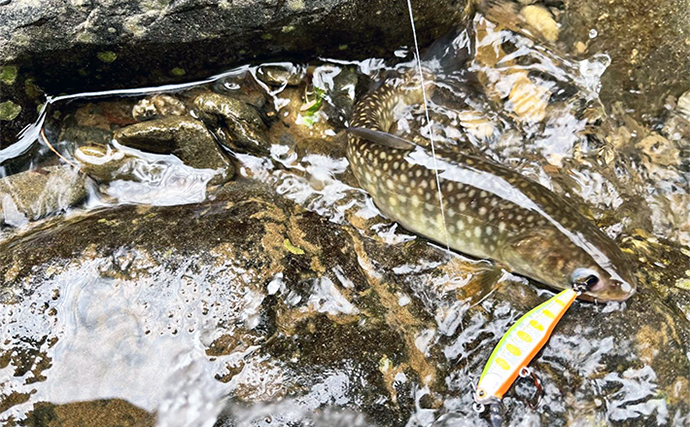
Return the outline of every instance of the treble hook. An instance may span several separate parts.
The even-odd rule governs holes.
[[[532,402],[528,400],[528,405],[533,409],[537,408],[543,396],[543,388],[542,384],[540,380],[534,371],[528,367],[523,367],[519,372],[519,376],[522,378],[529,378],[531,377],[537,390],[537,399],[536,403],[532,403]]]

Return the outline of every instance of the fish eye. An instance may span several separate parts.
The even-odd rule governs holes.
[[[591,275],[586,278],[585,277],[584,283],[588,288],[593,286],[597,284],[599,280],[599,278],[595,275]]]
[[[599,283],[600,279],[597,273],[590,269],[581,268],[574,271],[571,277],[571,284],[575,290],[586,291],[597,285]]]

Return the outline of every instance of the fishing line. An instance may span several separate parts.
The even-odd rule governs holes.
[[[433,130],[431,126],[424,78],[422,69],[421,60],[418,44],[411,2],[411,0],[407,0],[409,14],[412,30],[417,62],[417,67],[419,75],[424,105],[425,117],[427,126],[429,126],[431,147],[433,161],[433,165],[437,187],[443,228],[445,237],[446,250],[450,255],[449,236],[447,229],[444,206],[436,158],[436,153],[434,141]]]

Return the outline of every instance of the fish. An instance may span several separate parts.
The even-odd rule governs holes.
[[[347,131],[347,158],[360,187],[368,193],[380,211],[412,232],[453,250],[476,258],[493,260],[498,267],[559,290],[586,285],[587,289],[579,298],[591,301],[624,301],[634,294],[637,286],[633,271],[633,263],[611,238],[585,217],[567,200],[538,183],[503,165],[490,159],[457,151],[439,150],[433,152],[401,137],[389,133],[394,121],[393,109],[401,103],[408,105],[423,102],[421,86],[417,84],[385,84],[375,91],[362,97],[355,107]],[[442,202],[439,197],[439,184]]]

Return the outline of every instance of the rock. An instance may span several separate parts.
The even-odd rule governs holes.
[[[506,106],[512,110],[521,121],[530,122],[541,122],[546,116],[546,111],[551,93],[547,88],[533,82],[525,75],[518,77],[513,86],[508,97],[509,101]]]
[[[690,122],[690,91],[686,91],[683,95],[680,96],[677,102],[676,109],[679,115],[680,115],[686,120]]]
[[[563,33],[560,38],[571,44],[580,41],[587,42],[587,53],[606,52],[612,60],[602,77],[601,99],[609,105],[615,102],[622,102],[635,118],[653,121],[663,112],[666,98],[670,95],[679,97],[690,85],[690,35],[688,31],[687,12],[690,8],[690,0],[661,0],[644,9],[639,8],[639,3],[633,0],[611,0],[604,9],[598,0],[589,1],[571,0],[565,2],[565,11],[561,21]]]
[[[540,6],[529,5],[524,7],[523,7],[520,13],[527,23],[539,31],[545,39],[551,42],[555,42],[558,38],[559,30],[558,25],[548,10]]]
[[[137,180],[136,175],[132,172],[136,170],[136,157],[124,153],[99,146],[83,146],[76,149],[74,156],[79,163],[81,170],[91,178],[100,183],[107,183],[117,179],[132,180]]]
[[[404,426],[419,418],[476,426],[484,421],[471,410],[473,384],[502,332],[519,316],[546,299],[546,295],[521,279],[507,277],[478,303],[471,303],[482,287],[471,273],[481,271],[483,264],[452,257],[418,239],[395,244],[369,239],[352,226],[336,224],[283,198],[264,185],[249,181],[228,183],[213,199],[199,204],[159,207],[125,205],[49,222],[0,243],[0,315],[6,316],[6,337],[0,345],[0,358],[9,374],[6,387],[27,393],[4,401],[22,426],[22,414],[44,426],[51,413],[66,421],[69,408],[77,415],[113,405],[112,424],[126,411],[147,423],[147,413],[155,412],[161,425],[166,418],[199,413],[199,404],[215,419],[220,399],[231,398],[217,425],[231,424],[234,418],[283,425],[342,425],[334,422],[297,422],[344,407],[372,425]],[[690,308],[690,290],[666,285],[684,276],[689,257],[663,244],[642,241],[636,246],[651,259],[640,267],[641,291],[624,304],[601,305],[576,302],[559,324],[544,351],[531,363],[544,385],[545,408],[533,409],[527,405],[535,389],[528,383],[519,383],[506,394],[506,419],[513,423],[528,415],[537,424],[549,425],[567,420],[578,425],[593,419],[641,424],[681,425],[690,408],[687,398],[688,326],[681,314]],[[78,392],[82,402],[62,407],[43,402],[53,386],[64,397]],[[103,394],[130,402],[101,401]]]
[[[305,73],[305,70],[301,67],[288,63],[282,64],[264,65],[258,68],[256,73],[259,80],[270,86],[282,87],[285,86],[296,86],[301,83]]]
[[[114,137],[120,143],[143,151],[161,154],[173,154],[188,166],[201,169],[213,169],[220,170],[219,175],[211,183],[222,183],[233,177],[234,170],[230,162],[220,150],[211,134],[200,121],[187,117],[171,116],[163,118],[130,125],[115,132]]]
[[[12,226],[19,226],[73,206],[85,198],[86,194],[84,175],[67,166],[53,166],[39,169],[23,172],[0,179],[0,223]]]
[[[0,66],[18,69],[16,80],[11,86],[3,82],[1,102],[10,101],[22,107],[22,113],[14,120],[3,124],[0,149],[16,141],[16,133],[36,118],[36,106],[43,100],[25,96],[25,86],[29,81],[51,93],[156,85],[204,78],[238,64],[268,58],[333,56],[355,58],[370,56],[391,56],[393,50],[412,41],[406,3],[377,0],[290,0],[274,2],[251,0],[236,2],[225,0],[117,0],[105,2],[89,0],[68,1],[60,0],[15,0],[0,4]],[[425,44],[443,34],[459,21],[465,5],[465,0],[414,0],[413,5],[420,44]]]
[[[158,94],[148,98],[144,98],[135,105],[132,110],[132,117],[138,121],[141,121],[157,117],[172,116],[178,116],[185,115],[187,110],[183,102],[172,96],[168,95],[162,95]]]
[[[8,251],[4,241],[0,246],[0,294],[5,295],[0,310],[21,304],[46,283],[38,277],[61,281],[61,275],[77,272],[92,285],[81,296],[103,289],[101,285],[114,284],[121,289],[135,284],[157,283],[151,295],[165,295],[169,272],[184,280],[182,293],[191,292],[180,313],[165,314],[160,320],[173,323],[195,312],[192,322],[205,318],[204,312],[209,313],[207,325],[223,333],[201,344],[218,364],[218,377],[204,373],[203,381],[212,389],[225,382],[234,386],[234,398],[250,403],[259,398],[271,400],[287,394],[300,395],[323,380],[318,373],[338,369],[350,384],[349,391],[367,412],[391,425],[408,416],[411,407],[385,403],[392,377],[386,381],[378,370],[380,359],[387,356],[408,379],[435,372],[416,348],[410,346],[425,320],[405,318],[415,304],[402,308],[388,294],[387,285],[375,287],[387,296],[384,301],[367,290],[368,274],[360,265],[356,253],[364,249],[358,232],[332,223],[282,198],[263,185],[244,184],[231,183],[210,203],[164,207],[121,206],[35,229],[19,250]],[[173,369],[164,357],[154,364],[140,365],[142,351],[150,346],[139,341],[171,334],[166,325],[158,325],[157,314],[166,303],[160,300],[146,324],[150,334],[141,329],[132,337],[138,346],[124,345],[119,335],[112,341],[99,341],[99,350],[87,350],[94,345],[88,338],[83,344],[72,334],[59,341],[83,346],[93,357],[76,356],[82,372],[93,372],[101,353],[113,358],[109,345],[117,353],[126,351],[134,364],[125,370],[107,363],[120,397],[149,411],[130,387],[138,382],[119,379],[139,372],[157,371],[155,389],[161,388]],[[4,341],[0,350],[0,360],[7,360],[13,369],[35,369],[34,376],[50,375],[52,359],[61,372],[70,372],[69,360],[52,358],[39,344],[29,353],[11,343]],[[258,388],[251,377],[232,367],[235,359],[247,372],[255,371],[269,379],[278,366],[283,374]],[[373,313],[390,313],[391,318],[400,318],[400,324],[373,321],[356,322],[365,307]],[[89,390],[92,385],[84,376],[81,384],[68,375],[60,390]],[[108,304],[86,304],[93,309],[83,327],[99,325],[100,309]],[[189,331],[182,327],[169,338],[186,337]],[[255,347],[239,360],[236,352],[251,346]],[[37,250],[31,260],[23,256],[30,246]],[[94,391],[110,387],[96,379]],[[85,267],[94,261],[103,264],[95,270]],[[200,300],[190,285],[204,290]],[[55,292],[67,296],[70,292],[63,287]],[[194,271],[210,272],[196,278]],[[408,391],[400,390],[400,402]],[[59,317],[70,310],[60,308]],[[360,300],[361,309],[352,305]],[[192,392],[187,386],[182,395]]]
[[[230,96],[216,93],[209,92],[198,95],[193,102],[201,118],[215,125],[218,118],[222,121],[221,131],[219,136],[220,141],[230,148],[236,150],[238,149],[264,155],[268,153],[270,144],[265,133],[266,127],[258,110],[248,103]],[[217,125],[210,128],[217,128]]]
[[[37,403],[24,424],[29,427],[76,427],[90,425],[132,427],[154,427],[155,423],[155,415],[142,410],[121,399],[107,399],[82,402],[75,402],[59,405],[43,402]]]

